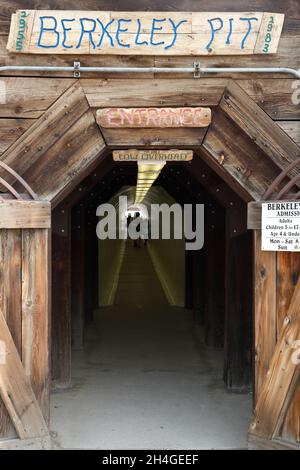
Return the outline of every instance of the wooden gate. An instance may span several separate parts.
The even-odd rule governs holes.
[[[0,396],[0,437],[26,439],[43,438],[45,443],[48,435],[49,405],[49,287],[49,231],[51,218],[50,203],[29,199],[27,195],[21,195],[12,189],[13,196],[1,193],[0,204]],[[12,188],[1,178],[1,185]],[[34,193],[27,186],[32,198]],[[4,444],[7,448],[7,441],[3,441]]]

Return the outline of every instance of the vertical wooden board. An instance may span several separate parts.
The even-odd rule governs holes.
[[[228,242],[226,266],[226,323],[225,348],[226,354],[224,372],[224,379],[228,389],[235,391],[250,391],[252,379],[252,285],[253,269],[251,265],[252,259],[252,235],[249,231],[234,237],[228,237]],[[227,219],[227,231],[230,223]],[[229,213],[226,217],[229,219]]]
[[[283,325],[283,324],[300,274],[300,253],[294,253],[278,252],[277,255],[277,333],[278,335]],[[300,383],[297,388],[295,396],[293,397],[281,430],[281,437],[286,440],[295,441],[300,442]]]
[[[21,354],[21,234],[20,230],[10,230],[2,229],[0,232],[0,311],[6,320],[17,349]],[[16,435],[13,425],[5,406],[0,397],[0,437],[15,437]],[[13,285],[13,295],[10,294]]]
[[[85,281],[84,277],[85,271],[85,219],[84,208],[77,205],[72,212],[72,233],[71,237],[72,263],[72,273],[71,277],[72,295],[72,347],[76,350],[80,350],[83,348],[84,324],[84,308],[85,286]]]
[[[55,387],[69,387],[71,380],[71,255],[70,222],[70,210],[63,206],[58,208],[53,212],[52,233],[52,310],[51,333],[51,341],[52,349],[51,353],[52,365],[52,380]]]
[[[49,254],[50,247],[49,230],[45,229],[26,229],[22,231],[22,359],[26,374],[30,381],[38,402],[42,410],[46,423],[49,419],[49,360],[50,356],[49,351],[49,310],[50,292],[51,290],[49,272],[50,265]]]
[[[265,439],[273,439],[278,437],[281,427],[289,406],[296,393],[296,388],[299,382],[299,373],[300,369],[299,358],[299,353],[297,344],[300,336],[300,278],[296,287],[283,325],[271,360],[268,372],[258,397],[253,420],[250,427],[250,433]]]
[[[261,251],[261,234],[259,230],[255,230],[254,233],[254,339],[255,369],[255,389],[254,400],[256,402],[266,378],[266,377],[274,351],[276,343],[277,310],[276,305],[276,252],[265,252]]]

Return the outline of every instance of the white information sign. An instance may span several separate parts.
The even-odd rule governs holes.
[[[262,250],[267,251],[282,251],[293,252],[300,251],[300,201],[269,201],[271,202],[262,203]]]

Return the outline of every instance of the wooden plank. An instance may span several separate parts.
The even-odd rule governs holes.
[[[30,438],[44,436],[48,436],[48,430],[40,408],[22,364],[10,332],[2,313],[0,311],[0,340],[4,342],[6,354],[6,360],[4,364],[0,363],[0,391],[1,397],[5,405],[14,424],[16,430],[20,438]]]
[[[260,202],[253,201],[248,203],[247,214],[247,228],[251,230],[253,229],[260,230],[261,230],[262,211],[262,207],[261,202]]]
[[[300,257],[299,253],[285,252],[278,252],[277,255],[277,328],[278,336],[284,323],[285,318],[300,274]],[[280,434],[282,439],[296,442],[294,441],[300,442],[300,383],[297,388],[288,410],[287,415],[284,420]]]
[[[287,76],[284,78],[262,78],[260,76],[255,76],[251,79],[242,79],[236,80],[236,83],[244,90],[246,94],[250,96],[264,112],[268,114],[270,118],[276,121],[285,120],[289,119],[294,120],[300,119],[300,112],[299,107],[295,101],[295,79]],[[259,116],[263,116],[261,112]],[[281,68],[284,65],[280,64]]]
[[[300,120],[298,121],[278,121],[277,124],[284,130],[286,134],[288,134],[291,139],[300,146]]]
[[[79,84],[77,83],[69,89],[45,112],[43,116],[36,121],[1,157],[1,160],[5,162],[21,175],[38,161],[62,136],[89,108],[84,95]],[[7,177],[5,178],[9,182],[15,181]]]
[[[261,232],[256,230],[254,232],[254,312],[255,316],[254,321],[254,343],[255,365],[255,385],[254,389],[255,393],[254,400],[256,401],[261,395],[261,391],[265,383],[271,360],[275,348],[276,342],[277,313],[276,306],[276,252],[265,252],[261,251]]]
[[[72,210],[72,233],[71,237],[72,269],[71,277],[72,293],[72,348],[75,350],[83,350],[85,316],[84,318],[85,298],[85,235],[85,208],[78,205]]]
[[[270,185],[278,175],[280,171],[278,167],[270,160],[266,159],[266,152],[259,148],[253,140],[246,134],[242,130],[220,107],[214,114],[213,121],[207,132],[202,145],[209,155],[211,160],[215,160],[216,171],[222,172],[231,177],[228,181],[232,188],[238,191],[242,198],[248,202],[251,200],[261,200],[262,196]],[[256,106],[254,102],[252,106]]]
[[[126,148],[130,146],[135,147],[170,148],[174,148],[200,146],[205,135],[206,128],[195,128],[161,129],[157,128],[154,132],[153,129],[106,129],[102,128],[102,133],[107,145],[108,146],[115,149],[122,148]]]
[[[235,125],[239,126],[243,131],[272,161],[276,165],[282,170],[299,156],[299,148],[273,120],[256,105],[253,101],[234,81],[230,81],[225,91],[220,104],[220,108],[234,121]],[[294,176],[299,173],[297,169],[292,169],[288,176]]]
[[[279,451],[286,450],[300,450],[300,446],[294,443],[288,442],[284,440],[279,439],[274,439],[270,440],[261,438],[250,433],[248,435],[248,450],[275,450]]]
[[[1,77],[1,84],[5,91],[5,99],[1,102],[0,113],[0,118],[19,118],[35,119],[41,117],[46,110],[76,81],[73,79],[60,79],[26,78],[14,77],[16,78]]]
[[[0,200],[0,229],[3,228],[15,229],[20,228],[50,228],[51,222],[51,209],[50,204],[46,202],[22,200]]]
[[[284,323],[281,329],[268,372],[261,390],[258,396],[254,417],[250,427],[250,433],[266,439],[271,439],[277,436],[299,381],[299,347],[295,346],[299,340],[300,334],[300,278],[296,286]],[[269,332],[269,327],[264,333]]]
[[[166,161],[191,161],[193,157],[193,150],[181,150],[177,149],[165,150],[142,150],[128,149],[126,150],[119,150],[113,151],[113,160],[121,162],[132,161],[149,161],[153,160]]]
[[[19,10],[12,16],[7,48],[9,52],[33,54],[72,54],[75,48],[78,54],[141,55],[221,55],[268,54],[276,52],[281,34],[284,18],[284,14],[253,12],[226,13],[194,12],[122,12],[96,11]],[[68,21],[68,27],[63,23]]]
[[[193,107],[195,108],[188,107],[180,108],[105,108],[96,110],[96,120],[99,126],[106,128],[192,128],[207,127],[211,121],[211,110],[208,108]]]
[[[50,277],[49,273],[50,265],[50,247],[49,230],[45,229],[40,229],[30,230],[26,229],[22,231],[22,360],[27,378],[30,382],[36,398],[47,424],[49,423],[50,403],[50,359],[49,332],[51,292]]]
[[[170,78],[169,80],[149,79],[133,79],[129,80],[123,79],[82,79],[80,82],[86,95],[89,104],[92,108],[115,107],[139,107],[158,106],[162,107],[177,106],[214,106],[218,105],[223,93],[228,80],[217,78],[213,80],[209,79],[203,78],[198,82],[188,79],[174,79]]]
[[[34,119],[3,119],[3,117],[0,121],[0,155],[21,136],[35,121]]]
[[[51,350],[52,366],[52,380],[55,387],[61,388],[69,387],[71,383],[71,246],[70,211],[68,207],[60,204],[53,212],[52,221],[52,306],[51,329],[51,340],[52,346]]]
[[[2,230],[0,232],[0,311],[6,320],[8,326],[19,354],[21,354],[21,264],[21,234],[20,230]],[[8,438],[16,436],[15,430],[5,406],[0,398],[0,437]],[[11,286],[14,286],[14,290],[13,295],[11,295]]]
[[[253,301],[252,296],[253,278],[252,259],[253,255],[252,248],[252,234],[248,232],[227,239],[226,260],[226,293],[225,348],[226,352],[223,377],[228,389],[235,391],[250,391],[252,379],[252,349],[253,345],[252,324],[252,305]],[[231,216],[227,212],[227,219]]]
[[[96,123],[92,112],[89,110],[79,118],[51,148],[47,149],[38,161],[24,173],[24,178],[31,186],[41,199],[51,201],[52,208],[56,206],[77,184],[99,164],[99,161],[103,156],[106,146],[100,131]],[[45,175],[47,175],[47,179],[45,182]]]

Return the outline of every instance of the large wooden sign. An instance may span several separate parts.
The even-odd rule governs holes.
[[[211,121],[211,112],[210,108],[193,107],[169,108],[152,108],[108,108],[98,109],[96,113],[96,118],[97,122],[101,127],[108,128],[165,128],[188,127],[207,127]]]
[[[277,50],[285,15],[276,13],[250,12],[233,13],[227,12],[129,12],[33,10],[18,10],[12,17],[7,49],[11,52],[38,54],[74,54],[161,55],[211,55],[271,54]]]
[[[192,160],[193,156],[193,150],[180,150],[176,149],[164,150],[143,150],[129,149],[127,150],[119,150],[113,151],[113,160],[116,161],[126,162],[127,161],[188,161]]]

